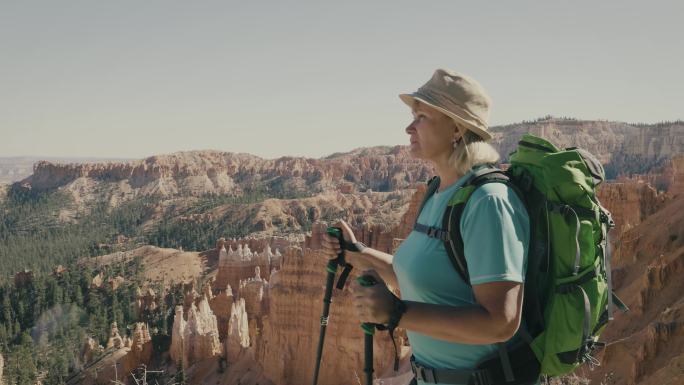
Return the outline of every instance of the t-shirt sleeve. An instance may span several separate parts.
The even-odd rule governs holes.
[[[510,188],[504,185],[500,185],[483,194],[478,194],[477,189],[467,203],[461,220],[461,230],[464,246],[464,252],[472,285],[498,281],[524,282],[529,236],[529,220],[528,215],[521,201]]]

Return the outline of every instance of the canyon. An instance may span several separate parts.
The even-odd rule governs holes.
[[[216,379],[223,384],[295,384],[308,382],[313,372],[326,263],[320,254],[320,242],[327,224],[316,223],[309,234],[300,242],[281,237],[218,239],[214,248],[203,253],[209,275],[204,287],[187,286],[185,305],[177,307],[170,353],[171,359],[187,367],[192,383]],[[672,189],[659,193],[644,180],[625,179],[603,184],[597,192],[602,204],[612,212],[617,225],[613,232],[615,251],[614,278],[617,292],[632,310],[618,315],[604,335],[608,347],[598,355],[603,365],[592,370],[583,366],[578,375],[591,381],[615,384],[660,383],[651,379],[675,375],[683,352],[669,344],[680,340],[682,323],[678,293],[684,288],[669,278],[678,275],[684,263],[682,242],[684,225],[684,190]],[[335,290],[320,377],[320,384],[348,384],[362,378],[363,346],[361,329],[353,319],[349,291]],[[379,250],[391,253],[400,240],[409,233],[425,190],[424,185],[418,185],[396,226],[353,226],[359,240]],[[375,342],[375,369],[385,383],[406,384],[410,375],[407,360],[408,344],[403,334],[398,334],[396,342],[403,348],[404,356],[400,372],[392,372],[393,346],[386,333],[378,333]],[[673,172],[665,171],[678,187],[684,175],[684,169]],[[223,366],[226,374],[217,374]]]
[[[291,158],[267,160],[250,155],[207,151],[178,153],[122,163],[58,164],[43,162],[36,164],[33,175],[7,188],[49,192],[64,191],[83,207],[98,201],[114,207],[146,196],[162,199],[144,227],[166,218],[194,225],[232,221],[249,229],[247,236],[218,238],[208,250],[189,251],[145,245],[81,261],[96,269],[140,257],[149,286],[138,288],[137,311],[156,309],[174,288],[180,288],[184,297],[174,309],[168,350],[156,358],[152,353],[153,330],[143,323],[135,324],[128,334],[113,323],[106,346],[100,346],[90,338],[83,342],[82,357],[86,365],[76,383],[96,384],[135,370],[141,364],[157,365],[172,375],[182,369],[191,383],[285,385],[307,383],[312,379],[327,263],[320,250],[326,227],[341,218],[349,221],[358,239],[371,247],[391,254],[410,232],[426,189],[424,182],[433,174],[429,165],[409,158],[404,146],[360,149],[319,159]],[[503,155],[512,151],[524,130],[547,136],[560,147],[579,145],[598,155],[615,176],[598,188],[598,199],[613,215],[617,227],[610,232],[614,250],[614,287],[632,311],[617,315],[602,337],[608,346],[597,354],[602,366],[581,368],[576,376],[599,384],[651,384],[684,382],[681,369],[684,362],[684,313],[679,294],[684,288],[679,277],[684,270],[684,132],[682,122],[648,126],[609,122],[588,122],[553,118],[494,128],[494,142]],[[319,384],[332,385],[358,383],[363,377],[363,333],[354,315],[349,289],[334,291]],[[399,372],[393,372],[394,346],[387,333],[377,333],[374,342],[377,383],[405,385],[411,377],[408,362],[410,347],[402,330],[394,336],[402,358]],[[277,196],[242,204],[222,203],[200,212],[187,213],[179,209],[208,195],[244,196],[255,192]],[[92,283],[96,288],[107,284],[115,291],[128,277],[105,278],[95,275]],[[30,279],[26,272],[14,279]]]

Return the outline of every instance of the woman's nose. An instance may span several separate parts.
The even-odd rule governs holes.
[[[415,120],[414,120],[405,128],[405,132],[408,134],[410,134],[416,131],[415,126]]]

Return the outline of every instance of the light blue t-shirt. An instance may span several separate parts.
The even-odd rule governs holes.
[[[476,189],[466,203],[461,219],[460,228],[464,243],[464,252],[472,285],[498,281],[524,282],[529,238],[529,220],[526,209],[514,191],[503,183],[488,183]],[[471,306],[476,304],[472,288],[464,282],[452,264],[441,240],[429,237],[425,234],[413,230],[396,251],[393,261],[393,268],[398,280],[402,299],[412,301],[453,306]],[[408,338],[417,362],[425,366],[441,369],[472,369],[481,359],[492,356],[497,352],[497,345],[470,345],[441,340],[408,330]],[[448,201],[472,176],[472,170],[443,191],[435,193],[426,203],[418,218],[418,223],[442,228],[442,220]]]

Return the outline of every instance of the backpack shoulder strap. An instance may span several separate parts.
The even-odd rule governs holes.
[[[452,264],[466,284],[471,286],[468,273],[467,262],[464,255],[464,244],[460,228],[461,217],[468,200],[474,191],[479,187],[488,183],[505,183],[510,185],[510,180],[503,170],[493,167],[485,167],[474,173],[472,177],[463,188],[459,189],[450,200],[445,211],[442,222],[442,227],[449,235],[445,241],[445,248]]]
[[[416,223],[419,216],[423,208],[427,201],[435,192],[438,188],[440,184],[440,179],[438,176],[434,176],[427,181],[427,190],[424,196],[416,216]]]

